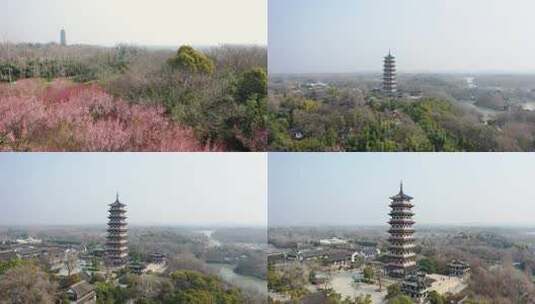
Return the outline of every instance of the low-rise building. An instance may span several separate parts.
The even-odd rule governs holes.
[[[401,292],[410,297],[416,303],[425,303],[432,283],[432,280],[423,273],[413,273],[415,274],[410,274],[405,277],[401,284]]]
[[[20,258],[19,257],[19,255],[13,250],[3,250],[5,251],[0,251],[0,262],[8,262],[12,260]]]
[[[85,281],[81,281],[69,287],[67,291],[67,295],[71,303],[78,304],[96,304],[96,294],[94,286]]]
[[[352,266],[352,260],[354,252],[343,250],[332,250],[326,253],[326,258],[324,258],[324,260],[329,266],[337,268],[348,268]]]

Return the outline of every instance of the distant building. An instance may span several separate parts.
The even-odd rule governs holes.
[[[326,246],[341,245],[349,243],[345,240],[337,237],[331,237],[333,238],[326,239],[322,239],[319,241],[320,245]]]
[[[63,46],[67,46],[66,33],[65,29],[62,29],[60,32],[60,44]]]
[[[96,294],[94,286],[85,281],[81,281],[69,287],[67,291],[67,295],[71,303],[80,304],[96,304]]]
[[[128,250],[126,212],[126,205],[119,201],[119,196],[117,193],[116,201],[110,205],[108,218],[109,218],[107,233],[108,232],[106,247],[106,261],[109,266],[116,268],[121,268],[127,265],[128,259]]]
[[[396,68],[395,57],[391,55],[390,50],[389,53],[384,59],[384,63],[383,84],[383,90],[386,95],[391,96],[395,96],[397,92]]]
[[[463,261],[457,260],[452,260],[448,265],[449,274],[450,276],[459,277],[463,278],[469,275],[471,269],[469,264]]]
[[[354,254],[352,257],[352,262],[355,262],[357,256],[361,257],[365,259],[375,259],[381,252],[381,250],[375,247],[363,247],[356,252]]]
[[[157,264],[162,264],[166,263],[166,256],[164,254],[157,252],[151,254],[151,262]]]
[[[388,257],[387,272],[390,276],[402,278],[416,270],[416,255],[414,251],[415,244],[413,235],[415,231],[413,227],[414,223],[412,209],[414,205],[411,203],[412,197],[403,193],[403,185],[401,182],[400,189],[398,194],[390,198],[392,201],[390,205],[391,211],[389,214],[391,218],[389,222],[390,228],[388,231],[390,235],[389,240]]]

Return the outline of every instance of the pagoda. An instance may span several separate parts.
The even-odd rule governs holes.
[[[60,34],[60,45],[63,46],[67,46],[66,33],[65,29],[61,29]]]
[[[403,278],[416,271],[416,256],[414,251],[415,245],[415,241],[413,235],[415,231],[413,227],[414,224],[412,208],[415,206],[410,202],[413,198],[403,192],[403,185],[401,182],[399,193],[391,198],[390,208],[391,208],[389,225],[390,223],[389,235],[388,262],[386,266],[387,273],[392,277]]]
[[[107,233],[108,232],[106,245],[107,249],[106,254],[106,259],[108,266],[115,268],[121,268],[127,265],[128,259],[128,249],[126,213],[126,205],[119,201],[119,195],[117,194],[115,202],[109,205],[109,217]]]
[[[390,50],[388,54],[384,59],[384,63],[383,84],[383,90],[386,95],[391,96],[396,95],[397,91],[396,70],[396,66],[395,57],[391,55]]]

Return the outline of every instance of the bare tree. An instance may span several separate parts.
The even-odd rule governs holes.
[[[65,258],[64,262],[68,272],[68,276],[70,277],[72,273],[75,269],[77,265],[78,257],[76,253],[71,251],[68,251],[65,256]]]
[[[37,303],[50,304],[55,303],[55,297],[57,290],[57,286],[50,281],[46,273],[44,273],[41,269],[34,265],[23,265],[14,268],[5,273],[0,280],[0,304],[16,303],[21,304],[28,304]]]

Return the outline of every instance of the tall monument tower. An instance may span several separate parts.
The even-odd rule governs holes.
[[[126,212],[126,205],[119,201],[119,195],[117,194],[115,202],[109,205],[109,219],[107,233],[108,231],[106,246],[107,247],[106,254],[107,264],[112,267],[124,267],[128,261],[128,250]]]
[[[389,275],[393,277],[404,277],[408,274],[416,271],[416,256],[414,252],[415,245],[413,235],[415,231],[413,227],[414,224],[412,208],[415,206],[410,202],[413,198],[403,192],[403,185],[401,182],[399,193],[391,198],[390,208],[391,208],[389,225],[390,224],[389,234],[388,263],[386,269]]]
[[[66,46],[67,44],[66,36],[66,32],[65,29],[62,29],[60,32],[60,43],[62,46]]]
[[[396,66],[395,57],[391,55],[391,52],[389,51],[388,55],[384,58],[383,89],[386,95],[390,96],[394,96],[396,94],[397,90],[396,70]]]

